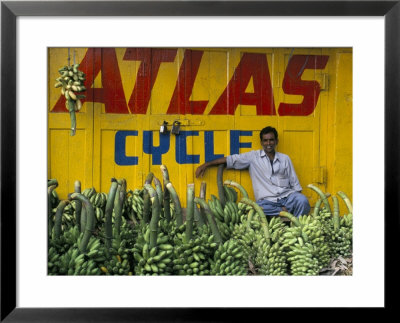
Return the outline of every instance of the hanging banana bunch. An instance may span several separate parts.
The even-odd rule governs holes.
[[[71,66],[67,65],[63,67],[58,70],[61,76],[56,79],[55,88],[61,88],[61,94],[65,97],[66,101],[65,105],[70,114],[71,124],[71,136],[74,136],[76,131],[76,119],[75,112],[79,111],[83,105],[81,100],[85,98],[85,95],[81,94],[80,93],[86,90],[84,83],[86,76],[83,72],[79,70],[79,64],[75,64]]]

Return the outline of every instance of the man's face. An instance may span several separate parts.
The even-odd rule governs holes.
[[[261,144],[265,153],[270,154],[268,153],[273,153],[275,152],[275,148],[278,142],[278,141],[275,137],[274,133],[267,133],[262,136]]]

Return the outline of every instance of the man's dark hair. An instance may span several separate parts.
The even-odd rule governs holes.
[[[264,128],[260,131],[260,140],[262,140],[263,136],[264,135],[269,133],[273,133],[275,137],[276,140],[278,140],[278,134],[276,129],[272,127],[268,126]]]

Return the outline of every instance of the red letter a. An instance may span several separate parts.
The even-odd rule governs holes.
[[[256,106],[257,115],[276,115],[272,88],[267,59],[265,54],[251,53],[244,53],[235,71],[233,76],[228,85],[210,112],[210,114],[229,114],[234,115],[236,109],[239,104]],[[251,78],[253,76],[254,93],[249,93],[245,92]]]

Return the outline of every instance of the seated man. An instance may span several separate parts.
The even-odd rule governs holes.
[[[282,211],[287,211],[296,216],[305,215],[309,214],[310,210],[310,204],[306,197],[301,193],[302,189],[289,156],[275,151],[278,141],[278,134],[275,128],[271,127],[267,127],[261,130],[260,135],[261,145],[263,149],[250,151],[246,153],[230,155],[200,165],[196,170],[196,178],[202,176],[208,167],[222,164],[226,164],[227,169],[249,169],[249,173],[252,181],[253,189],[256,201],[268,216],[276,216]]]

